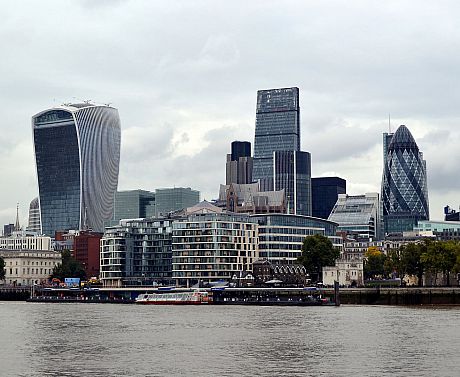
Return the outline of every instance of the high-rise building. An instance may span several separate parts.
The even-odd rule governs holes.
[[[312,189],[312,216],[319,218],[328,219],[329,216],[338,198],[338,194],[346,194],[346,180],[338,177],[318,177],[311,179]]]
[[[253,159],[251,156],[251,144],[246,141],[234,141],[231,145],[231,154],[227,154],[226,171],[226,184],[229,185],[233,183],[242,184],[247,184],[252,183]]]
[[[311,160],[310,153],[292,150],[294,151],[274,151],[273,176],[274,190],[285,190],[287,205],[287,213],[310,216],[311,214]]]
[[[170,188],[156,189],[155,194],[155,214],[157,217],[162,216],[166,216],[168,213],[190,207],[198,203],[200,199],[200,192],[189,188],[176,187],[178,188]]]
[[[30,231],[34,232],[39,233],[41,232],[40,219],[40,210],[38,197],[35,197],[31,202],[29,206],[29,214],[27,230]]]
[[[58,230],[91,228],[96,231],[102,231],[104,222],[111,218],[118,181],[121,133],[118,112],[115,108],[84,103],[65,105],[40,112],[32,117],[32,124],[39,192],[39,202],[42,234],[53,235]]]
[[[10,236],[15,230],[15,224],[5,224],[3,228],[3,236],[6,237]]]
[[[379,217],[379,193],[367,193],[364,195],[357,195],[353,196],[345,194],[339,194],[338,199],[328,219],[328,220],[339,224],[338,231],[342,231],[359,239],[375,240],[380,234],[379,228],[381,223]]]
[[[151,217],[155,217],[155,193],[143,190],[128,190],[124,191],[117,191],[115,195],[114,211],[113,212],[112,219],[105,224],[108,226],[113,226],[117,225],[121,219],[133,219]]]
[[[383,218],[384,221],[385,233],[390,233],[408,231],[412,230],[419,220],[429,220],[429,211],[427,181],[426,163],[423,159],[423,155],[420,151],[412,135],[406,126],[401,125],[393,135],[387,149],[386,163],[384,167],[382,183]]]
[[[253,179],[260,182],[261,191],[270,191],[274,189],[273,176],[273,153],[276,151],[300,151],[300,121],[299,90],[296,86],[292,88],[288,88],[264,90],[259,90],[257,94],[256,121],[255,129],[254,158]]]

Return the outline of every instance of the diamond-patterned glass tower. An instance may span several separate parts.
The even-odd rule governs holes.
[[[383,214],[386,233],[400,232],[405,231],[412,230],[419,220],[429,220],[428,192],[427,185],[426,163],[423,159],[423,155],[420,151],[412,135],[406,126],[401,125],[394,134],[389,145],[383,172],[382,187]]]

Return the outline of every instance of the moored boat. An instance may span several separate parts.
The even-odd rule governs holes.
[[[207,291],[194,291],[192,292],[182,292],[160,293],[149,293],[141,294],[136,298],[135,303],[140,304],[146,304],[169,305],[192,305],[207,304],[211,301]]]

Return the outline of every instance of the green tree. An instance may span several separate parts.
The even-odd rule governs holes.
[[[384,271],[385,275],[390,276],[400,277],[402,274],[401,261],[400,254],[398,250],[393,249],[388,252],[387,256],[384,261]]]
[[[4,280],[5,276],[5,265],[6,265],[3,258],[1,256],[0,258],[0,280]]]
[[[421,258],[421,256],[427,249],[431,241],[430,240],[426,240],[421,243],[411,243],[404,245],[399,249],[401,264],[401,270],[402,274],[406,275],[410,275],[417,276],[418,280],[418,286],[422,286],[423,280],[423,275],[425,270],[425,266]]]
[[[380,278],[384,277],[385,271],[384,267],[386,259],[385,254],[375,247],[369,247],[365,254],[364,267],[364,275],[365,279]]]
[[[81,263],[71,256],[70,250],[65,250],[61,252],[62,258],[62,263],[54,267],[52,273],[51,278],[59,278],[62,282],[66,278],[79,278],[83,280],[86,279],[86,273]]]
[[[340,255],[340,251],[334,248],[332,242],[326,237],[316,233],[315,235],[306,237],[302,246],[302,255],[298,258],[298,262],[303,265],[304,265],[307,271],[310,275],[313,282],[318,282],[322,274],[322,268],[326,266],[334,266],[336,260]]]

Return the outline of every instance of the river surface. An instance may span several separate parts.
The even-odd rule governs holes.
[[[368,306],[315,307],[265,307],[219,306],[190,307],[178,306],[146,306],[103,304],[45,304],[9,302],[0,302],[0,376],[83,376],[280,376],[460,376],[460,308],[424,308]]]

